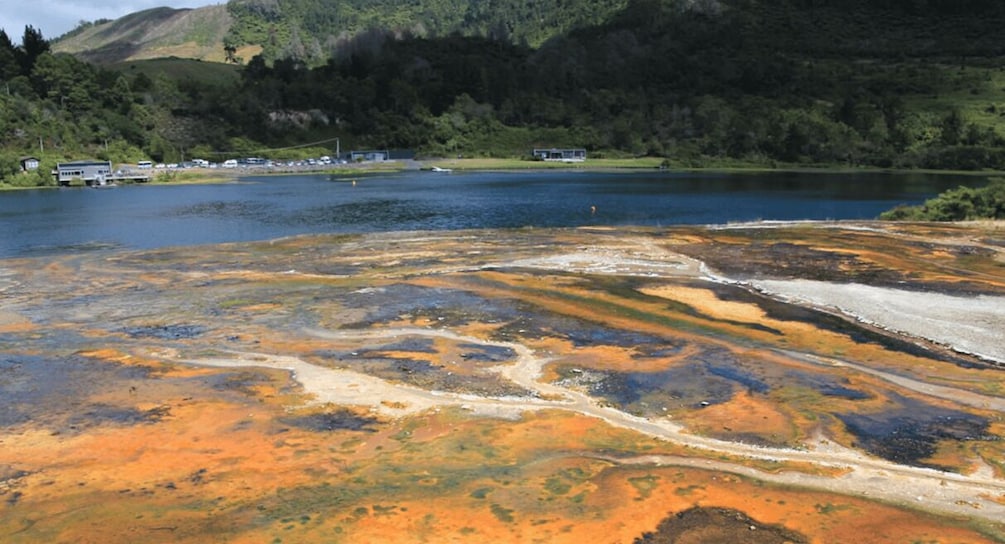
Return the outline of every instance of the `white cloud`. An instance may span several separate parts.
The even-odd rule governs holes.
[[[3,0],[4,7],[0,11],[0,28],[5,30],[15,44],[20,44],[26,24],[40,30],[46,39],[53,39],[73,29],[82,21],[92,21],[103,18],[116,19],[128,14],[156,7],[188,8],[223,3],[223,0],[40,0]],[[15,9],[9,9],[10,4],[16,4]]]

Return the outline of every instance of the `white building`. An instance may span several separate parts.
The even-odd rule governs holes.
[[[551,148],[549,149],[534,149],[532,153],[536,157],[542,160],[549,161],[578,162],[585,161],[586,157],[586,149],[565,149]]]
[[[74,161],[65,163],[58,163],[56,169],[53,173],[55,176],[59,185],[66,186],[72,184],[74,180],[82,181],[85,185],[103,184],[104,180],[112,174],[112,167],[110,161]]]

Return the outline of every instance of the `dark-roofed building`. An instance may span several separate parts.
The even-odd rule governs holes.
[[[366,162],[375,161],[383,161],[390,160],[390,153],[386,150],[363,150],[361,151],[351,151],[349,155],[351,162],[368,161]]]
[[[40,160],[36,157],[26,156],[19,159],[22,171],[25,172],[33,171],[38,169],[40,164]]]

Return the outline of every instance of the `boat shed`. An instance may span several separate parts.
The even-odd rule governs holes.
[[[549,149],[534,149],[532,153],[537,158],[541,160],[550,161],[577,162],[585,161],[586,157],[586,150],[581,148],[573,149],[567,149],[551,148]]]
[[[364,150],[360,151],[351,151],[349,155],[351,162],[358,162],[363,161],[370,162],[374,161],[375,162],[390,160],[390,153],[386,150]]]
[[[76,179],[87,185],[101,185],[112,173],[112,166],[110,161],[71,161],[73,162],[58,163],[55,171],[53,172],[59,185],[64,186],[73,185]]]

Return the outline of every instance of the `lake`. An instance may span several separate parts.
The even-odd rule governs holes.
[[[439,173],[412,171],[347,177],[324,175],[249,177],[238,183],[203,185],[134,185],[103,189],[73,188],[0,192],[0,258],[116,248],[136,249],[268,239],[306,233],[358,233],[382,231],[530,227],[574,227],[588,225],[634,225],[713,224],[759,220],[870,219],[898,204],[915,204],[958,185],[983,185],[983,177],[924,174],[713,173],[532,171],[510,172]]]

